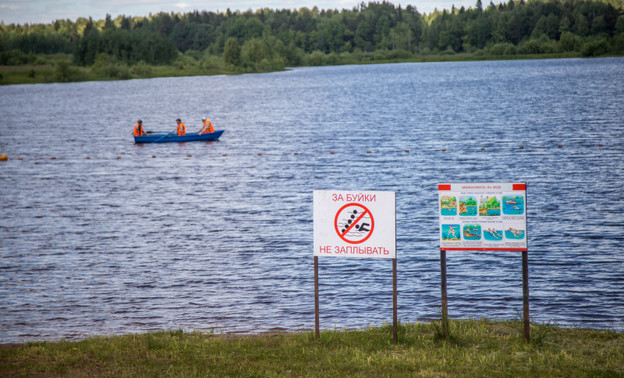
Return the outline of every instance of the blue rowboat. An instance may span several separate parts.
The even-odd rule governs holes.
[[[135,143],[154,143],[177,142],[202,141],[214,141],[219,139],[219,138],[225,130],[217,130],[211,133],[206,133],[199,135],[196,133],[189,133],[185,135],[179,136],[174,132],[168,133],[152,133],[148,135],[134,136]]]

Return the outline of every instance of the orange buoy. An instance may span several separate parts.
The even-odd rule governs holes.
[[[90,159],[90,157],[88,156],[86,156],[85,159]]]
[[[152,155],[152,158],[156,158],[156,155]]]
[[[331,151],[328,153],[333,154],[334,154],[334,151]]]
[[[404,150],[404,152],[409,153],[409,150],[405,149],[407,150]]]
[[[187,157],[192,157],[192,155],[191,154],[187,154]]]
[[[121,156],[117,156],[116,159],[121,159]]]
[[[294,152],[294,155],[299,155],[299,153],[298,152]]]
[[[49,159],[54,160],[56,159],[56,157],[52,157]]]
[[[8,156],[6,154],[2,154],[1,156],[0,154],[0,161],[6,161],[8,160]]]
[[[259,153],[256,155],[261,156],[262,156],[262,153]]]

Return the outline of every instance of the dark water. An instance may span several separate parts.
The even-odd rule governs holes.
[[[256,332],[276,329],[297,330],[314,328],[312,193],[314,189],[391,190],[397,193],[399,319],[405,323],[439,317],[440,281],[437,182],[462,181],[526,181],[532,322],[624,330],[624,59],[565,60],[378,65],[296,69],[288,72],[227,77],[203,77],[0,87],[0,151],[10,157],[0,165],[0,342],[81,338],[96,334],[118,334],[168,329]],[[448,252],[449,314],[455,318],[518,319],[522,312],[521,255],[511,252]],[[320,258],[320,296],[321,328],[359,327],[392,321],[391,262],[385,259]],[[200,117],[207,116],[226,133],[218,143],[135,145],[129,133],[136,119],[141,117],[147,130],[173,130],[179,116],[191,131],[200,128]]]

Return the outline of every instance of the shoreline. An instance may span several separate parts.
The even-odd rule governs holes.
[[[50,63],[38,65],[0,66],[0,86],[10,85],[68,83],[99,81],[112,81],[159,78],[204,76],[233,75],[279,72],[295,68],[343,66],[348,65],[392,64],[403,63],[434,63],[457,62],[474,62],[524,60],[580,59],[605,58],[622,58],[624,54],[611,54],[595,57],[584,57],[579,53],[566,53],[511,55],[486,55],[475,53],[461,53],[457,54],[419,55],[402,59],[386,59],[359,61],[349,61],[317,66],[303,66],[286,67],[282,70],[274,70],[247,72],[234,71],[220,68],[206,70],[195,66],[180,68],[172,66],[151,66],[149,72],[134,72],[129,68],[126,76],[120,77],[107,77],[91,72],[91,68],[69,65],[70,76],[64,77],[58,77],[58,66]]]

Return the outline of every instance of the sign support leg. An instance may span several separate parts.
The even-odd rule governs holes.
[[[529,304],[529,288],[528,279],[529,281],[528,272],[528,251],[526,250],[522,252],[522,264],[523,286],[523,310],[524,332],[524,337],[527,342],[531,341],[530,340],[530,327]]]
[[[441,313],[442,318],[441,325],[443,338],[446,339],[448,333],[447,326],[448,318],[447,295],[447,280],[446,257],[446,251],[441,249],[440,251],[441,273],[441,287],[442,315]]]
[[[315,339],[320,339],[319,310],[319,297],[318,274],[318,256],[314,256],[314,275],[315,297]]]
[[[393,340],[394,344],[398,344],[398,327],[397,304],[397,258],[392,258],[393,264]]]

